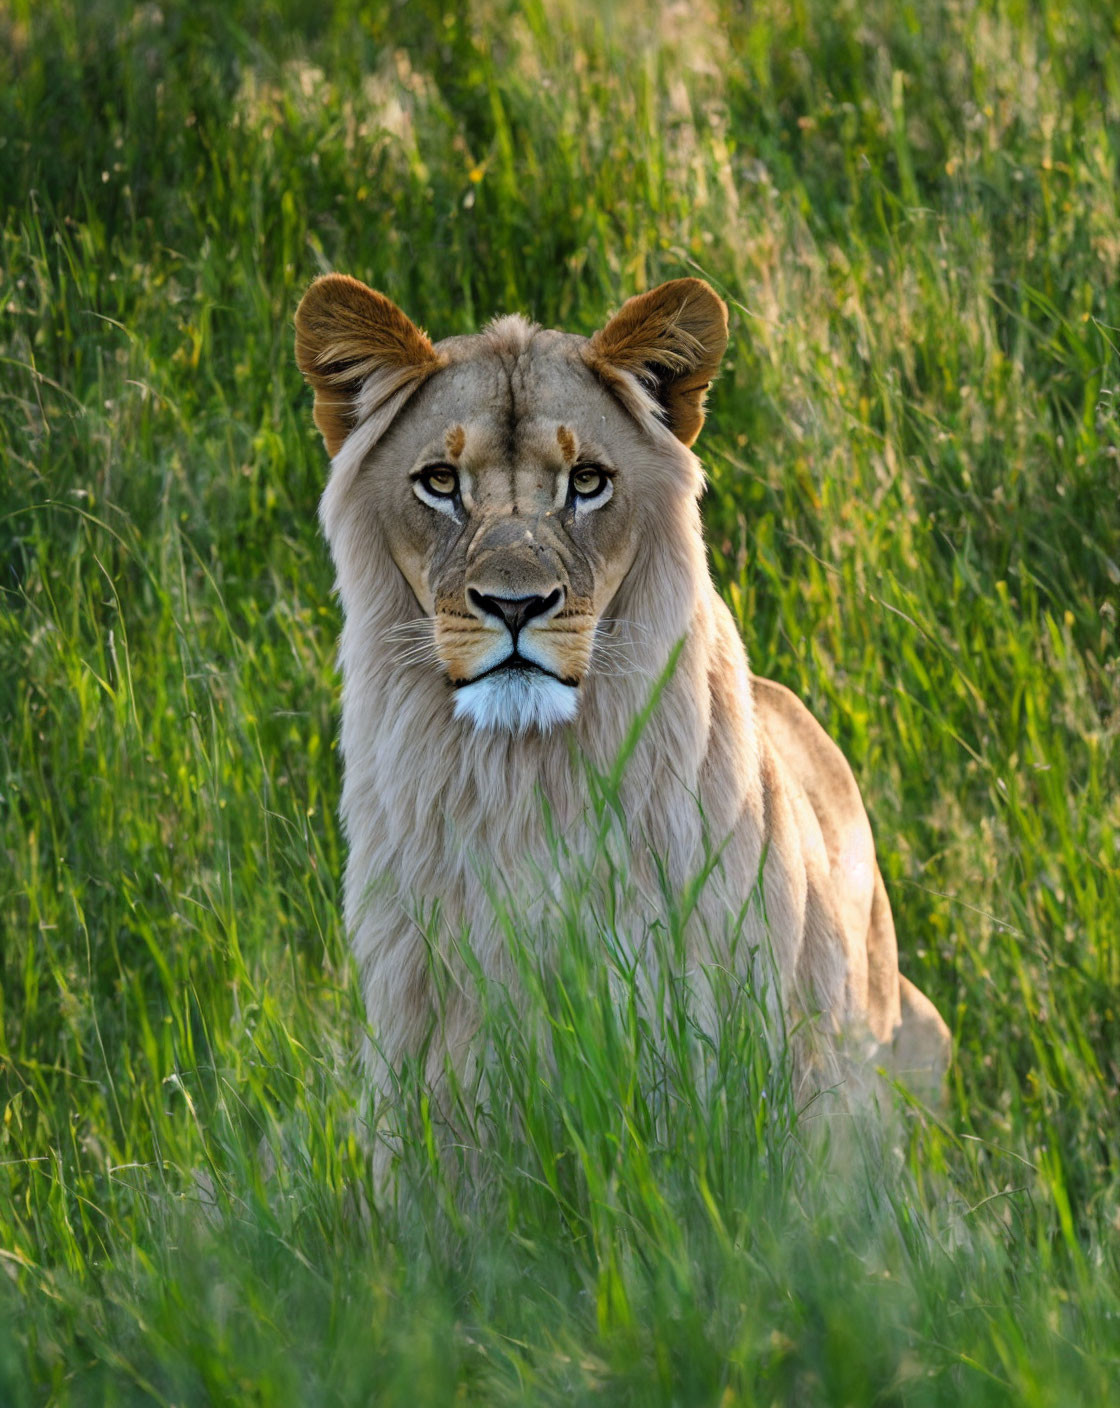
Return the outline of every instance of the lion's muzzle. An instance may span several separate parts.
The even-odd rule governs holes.
[[[486,594],[471,585],[466,592],[468,605],[481,617],[496,617],[504,622],[511,635],[515,648],[521,630],[528,622],[553,615],[562,607],[564,596],[563,588],[559,586],[553,588],[548,594],[506,595]]]
[[[534,728],[545,731],[573,719],[578,709],[580,683],[589,665],[595,625],[588,588],[591,574],[566,537],[554,512],[538,514],[498,513],[485,517],[467,543],[462,558],[447,561],[436,595],[436,646],[455,693],[455,717],[471,719],[477,727],[521,733]]]
[[[522,732],[532,728],[545,731],[574,717],[578,707],[578,678],[563,677],[557,669],[559,662],[549,647],[547,624],[563,607],[566,591],[559,584],[549,591],[510,595],[469,586],[465,593],[468,607],[477,616],[487,635],[505,635],[505,655],[464,680],[456,681],[455,715],[470,719],[477,727]]]

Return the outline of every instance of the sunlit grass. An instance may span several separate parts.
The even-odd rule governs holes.
[[[1110,1403],[1120,1376],[1120,860],[1120,209],[1120,33],[1109,5],[980,3],[655,6],[232,3],[158,7],[9,0],[0,24],[0,1402],[522,1403]],[[522,950],[515,1020],[501,991],[484,995],[491,1057],[477,1154],[449,1148],[406,1080],[399,1200],[374,1197],[357,1061],[362,1019],[339,920],[334,602],[314,514],[326,467],[291,355],[291,316],[307,280],[328,267],[360,274],[440,337],[513,309],[587,333],[630,293],[686,271],[708,276],[734,307],[732,343],[702,440],[713,567],[757,667],[802,693],[851,757],[871,813],[908,973],[938,1001],[957,1037],[947,1105],[831,1155],[797,1111],[748,993],[726,1005],[719,1053],[701,1059],[683,998],[669,1002],[676,1044],[611,960],[613,937],[577,882],[549,926],[555,962]]]

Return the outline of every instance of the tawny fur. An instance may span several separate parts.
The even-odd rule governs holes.
[[[432,344],[386,299],[353,280],[330,275],[312,285],[297,314],[299,362],[316,392],[316,416],[334,460],[321,511],[343,603],[342,812],[349,846],[344,905],[375,1043],[373,1078],[387,1091],[400,1064],[424,1048],[433,1085],[448,1062],[469,1069],[477,1014],[466,993],[436,1005],[424,928],[449,950],[465,931],[484,974],[503,973],[503,941],[492,910],[492,884],[514,896],[529,933],[548,898],[550,857],[542,796],[560,833],[577,839],[588,800],[575,753],[606,769],[679,641],[681,654],[625,773],[622,792],[634,873],[627,924],[638,944],[660,905],[654,857],[678,886],[697,873],[714,846],[720,857],[689,926],[697,962],[770,963],[784,1012],[812,1018],[803,1066],[829,1080],[859,1064],[887,1063],[926,1094],[936,1093],[949,1055],[948,1030],[930,1002],[899,974],[893,923],[859,791],[845,759],[801,703],[779,685],[751,678],[742,641],[709,576],[698,505],[703,471],[689,448],[703,421],[703,395],[726,346],[726,308],[703,282],[683,279],[632,300],[590,341],[505,317],[479,335]],[[455,713],[456,688],[505,658],[511,641],[550,676],[550,691],[572,690],[573,721],[554,728],[483,729]],[[481,601],[558,602],[514,637]],[[567,477],[588,462],[611,471],[596,504],[576,500]],[[454,500],[429,493],[424,475],[433,462],[457,476]],[[625,641],[625,669],[610,657],[615,634]]]

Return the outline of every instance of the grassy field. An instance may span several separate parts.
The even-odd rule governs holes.
[[[1067,1405],[1116,1403],[1120,1354],[1120,21],[1106,0],[771,0],[593,7],[571,0],[377,3],[0,1],[0,1404],[525,1404]],[[314,512],[327,468],[292,355],[292,313],[310,277],[334,267],[363,276],[439,337],[509,310],[589,333],[629,294],[698,271],[733,304],[732,345],[700,446],[711,480],[705,504],[716,580],[739,618],[754,667],[801,692],[851,757],[872,816],[908,971],[953,1026],[957,1053],[943,1113],[912,1112],[894,1141],[837,1165],[807,1140],[747,1012],[731,1014],[715,1078],[692,1079],[687,1052],[667,1057],[646,1013],[611,1001],[577,901],[556,917],[567,958],[529,987],[554,1048],[546,1079],[523,1021],[489,1015],[502,1097],[493,1101],[485,1199],[445,1166],[414,1090],[399,1204],[366,1218],[357,994],[339,921],[336,606]]]

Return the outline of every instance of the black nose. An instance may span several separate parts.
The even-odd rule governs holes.
[[[558,604],[561,598],[561,590],[558,586],[546,596],[535,595],[521,596],[504,596],[486,595],[471,587],[466,592],[468,602],[476,611],[497,617],[505,623],[515,641],[520,631],[529,621],[546,613]]]

